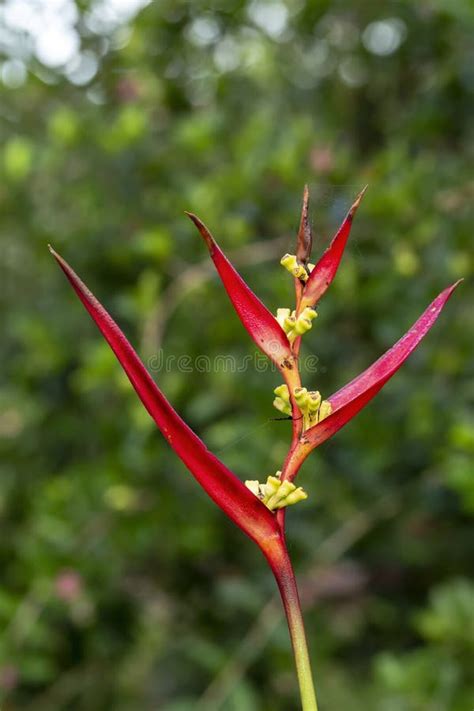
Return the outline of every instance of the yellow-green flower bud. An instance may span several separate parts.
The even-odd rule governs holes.
[[[291,407],[289,403],[289,402],[284,401],[281,397],[276,397],[273,401],[273,406],[278,410],[284,414],[287,415],[291,415]]]
[[[298,503],[299,502],[308,498],[308,495],[300,486],[292,491],[281,501],[277,504],[276,508],[280,508]]]
[[[308,277],[308,275],[303,265],[299,264],[295,255],[285,254],[279,263],[283,266],[296,278],[306,281]]]
[[[268,502],[272,496],[274,496],[281,486],[281,482],[279,478],[275,476],[268,476],[266,482],[263,486],[264,502]]]
[[[295,489],[295,485],[288,481],[281,482],[276,492],[266,502],[267,507],[271,510],[273,510],[278,507],[278,504],[282,501]]]
[[[278,397],[279,397],[283,400],[288,403],[290,398],[289,396],[289,392],[288,388],[286,384],[282,384],[274,389],[274,394]]]
[[[277,471],[274,476],[268,476],[265,484],[261,484],[257,481],[253,480],[248,480],[244,482],[248,489],[264,503],[270,511],[282,508],[289,505],[292,505],[307,498],[306,492],[300,487],[297,490],[293,483],[288,481],[281,482],[281,471]]]
[[[292,255],[288,253],[287,253],[280,259],[280,264],[286,268],[286,269],[290,270],[294,268],[297,266],[297,262],[296,255]]]
[[[312,320],[317,317],[317,312],[313,309],[306,307],[302,312],[296,321],[295,325],[293,326],[294,330],[298,335],[302,335],[306,332],[311,329],[312,325]]]
[[[300,316],[296,322],[294,326],[294,331],[297,335],[301,336],[309,330],[311,329],[312,325],[311,321]]]
[[[310,413],[315,413],[319,410],[321,403],[321,395],[319,391],[310,391],[308,394],[308,409]]]
[[[295,400],[300,410],[305,411],[308,405],[308,392],[306,388],[302,387],[303,388],[295,388],[294,393]]]
[[[310,307],[305,307],[305,309],[301,312],[300,316],[301,318],[305,318],[311,321],[311,320],[315,319],[318,315],[316,311]]]
[[[320,422],[330,415],[332,411],[332,407],[330,403],[330,402],[323,400],[321,403],[318,413],[318,422]]]
[[[285,316],[283,327],[286,333],[288,333],[294,328],[296,323],[296,319],[294,313],[294,312],[286,317]]]

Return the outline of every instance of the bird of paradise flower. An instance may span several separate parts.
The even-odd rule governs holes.
[[[244,483],[215,456],[175,411],[156,384],[126,337],[105,309],[62,257],[50,247],[52,253],[88,312],[112,349],[143,404],[170,445],[209,496],[261,549],[276,579],[286,615],[294,655],[303,711],[317,711],[317,704],[297,586],[286,544],[285,515],[287,507],[305,499],[308,494],[293,483],[303,462],[311,452],[349,422],[378,392],[400,367],[432,327],[459,281],[440,293],[399,341],[362,373],[325,400],[319,392],[302,387],[299,360],[301,338],[310,330],[317,315],[315,308],[335,277],[349,236],[353,219],[362,199],[365,189],[358,196],[326,251],[315,265],[309,262],[313,241],[308,215],[308,191],[305,187],[295,255],[284,255],[280,263],[294,276],[295,309],[281,308],[275,317],[257,297],[228,260],[204,224],[193,214],[187,213],[203,237],[218,273],[241,322],[260,350],[277,365],[284,382],[275,389],[274,406],[292,419],[292,440],[282,468],[263,482],[251,480]]]

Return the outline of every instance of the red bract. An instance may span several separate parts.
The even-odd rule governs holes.
[[[205,241],[222,282],[237,313],[242,323],[258,347],[282,370],[286,369],[292,362],[291,346],[286,335],[271,313],[251,290],[226,257],[202,221],[192,213],[186,213],[196,226]]]
[[[310,450],[323,443],[340,429],[358,413],[379,391],[396,372],[415,349],[434,324],[451,295],[462,280],[459,280],[439,294],[405,335],[393,346],[367,369],[338,391],[328,399],[332,406],[332,412],[326,419],[307,430],[302,437],[303,444],[310,445]]]
[[[301,309],[307,306],[314,306],[320,299],[330,285],[334,278],[338,269],[350,232],[354,216],[367,189],[367,185],[359,194],[346,216],[341,226],[329,246],[315,266],[310,275],[304,289],[302,298]]]
[[[87,310],[114,352],[141,400],[169,443],[196,479],[215,502],[239,527],[263,548],[267,548],[270,539],[280,534],[274,516],[224,464],[208,450],[200,439],[179,416],[158,388],[126,337],[108,313],[63,258],[50,247],[51,251]]]

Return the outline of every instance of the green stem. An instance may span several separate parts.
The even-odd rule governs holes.
[[[284,543],[268,557],[279,588],[287,620],[293,651],[296,667],[302,706],[302,711],[318,711],[306,638],[298,591],[292,565]]]

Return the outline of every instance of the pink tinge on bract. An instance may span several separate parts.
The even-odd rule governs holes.
[[[108,313],[63,258],[50,248],[57,261],[85,307],[112,349],[145,407],[154,420],[168,442],[209,496],[241,529],[262,547],[267,549],[269,540],[280,536],[280,532],[274,516],[220,460],[208,450],[202,441],[179,416],[159,389],[123,333]]]
[[[401,366],[408,357],[415,349],[434,324],[446,303],[462,279],[439,294],[405,335],[391,348],[366,370],[338,391],[328,399],[333,409],[331,414],[321,422],[315,425],[304,433],[304,443],[311,445],[311,449],[323,443],[340,429],[358,413],[377,393]]]

